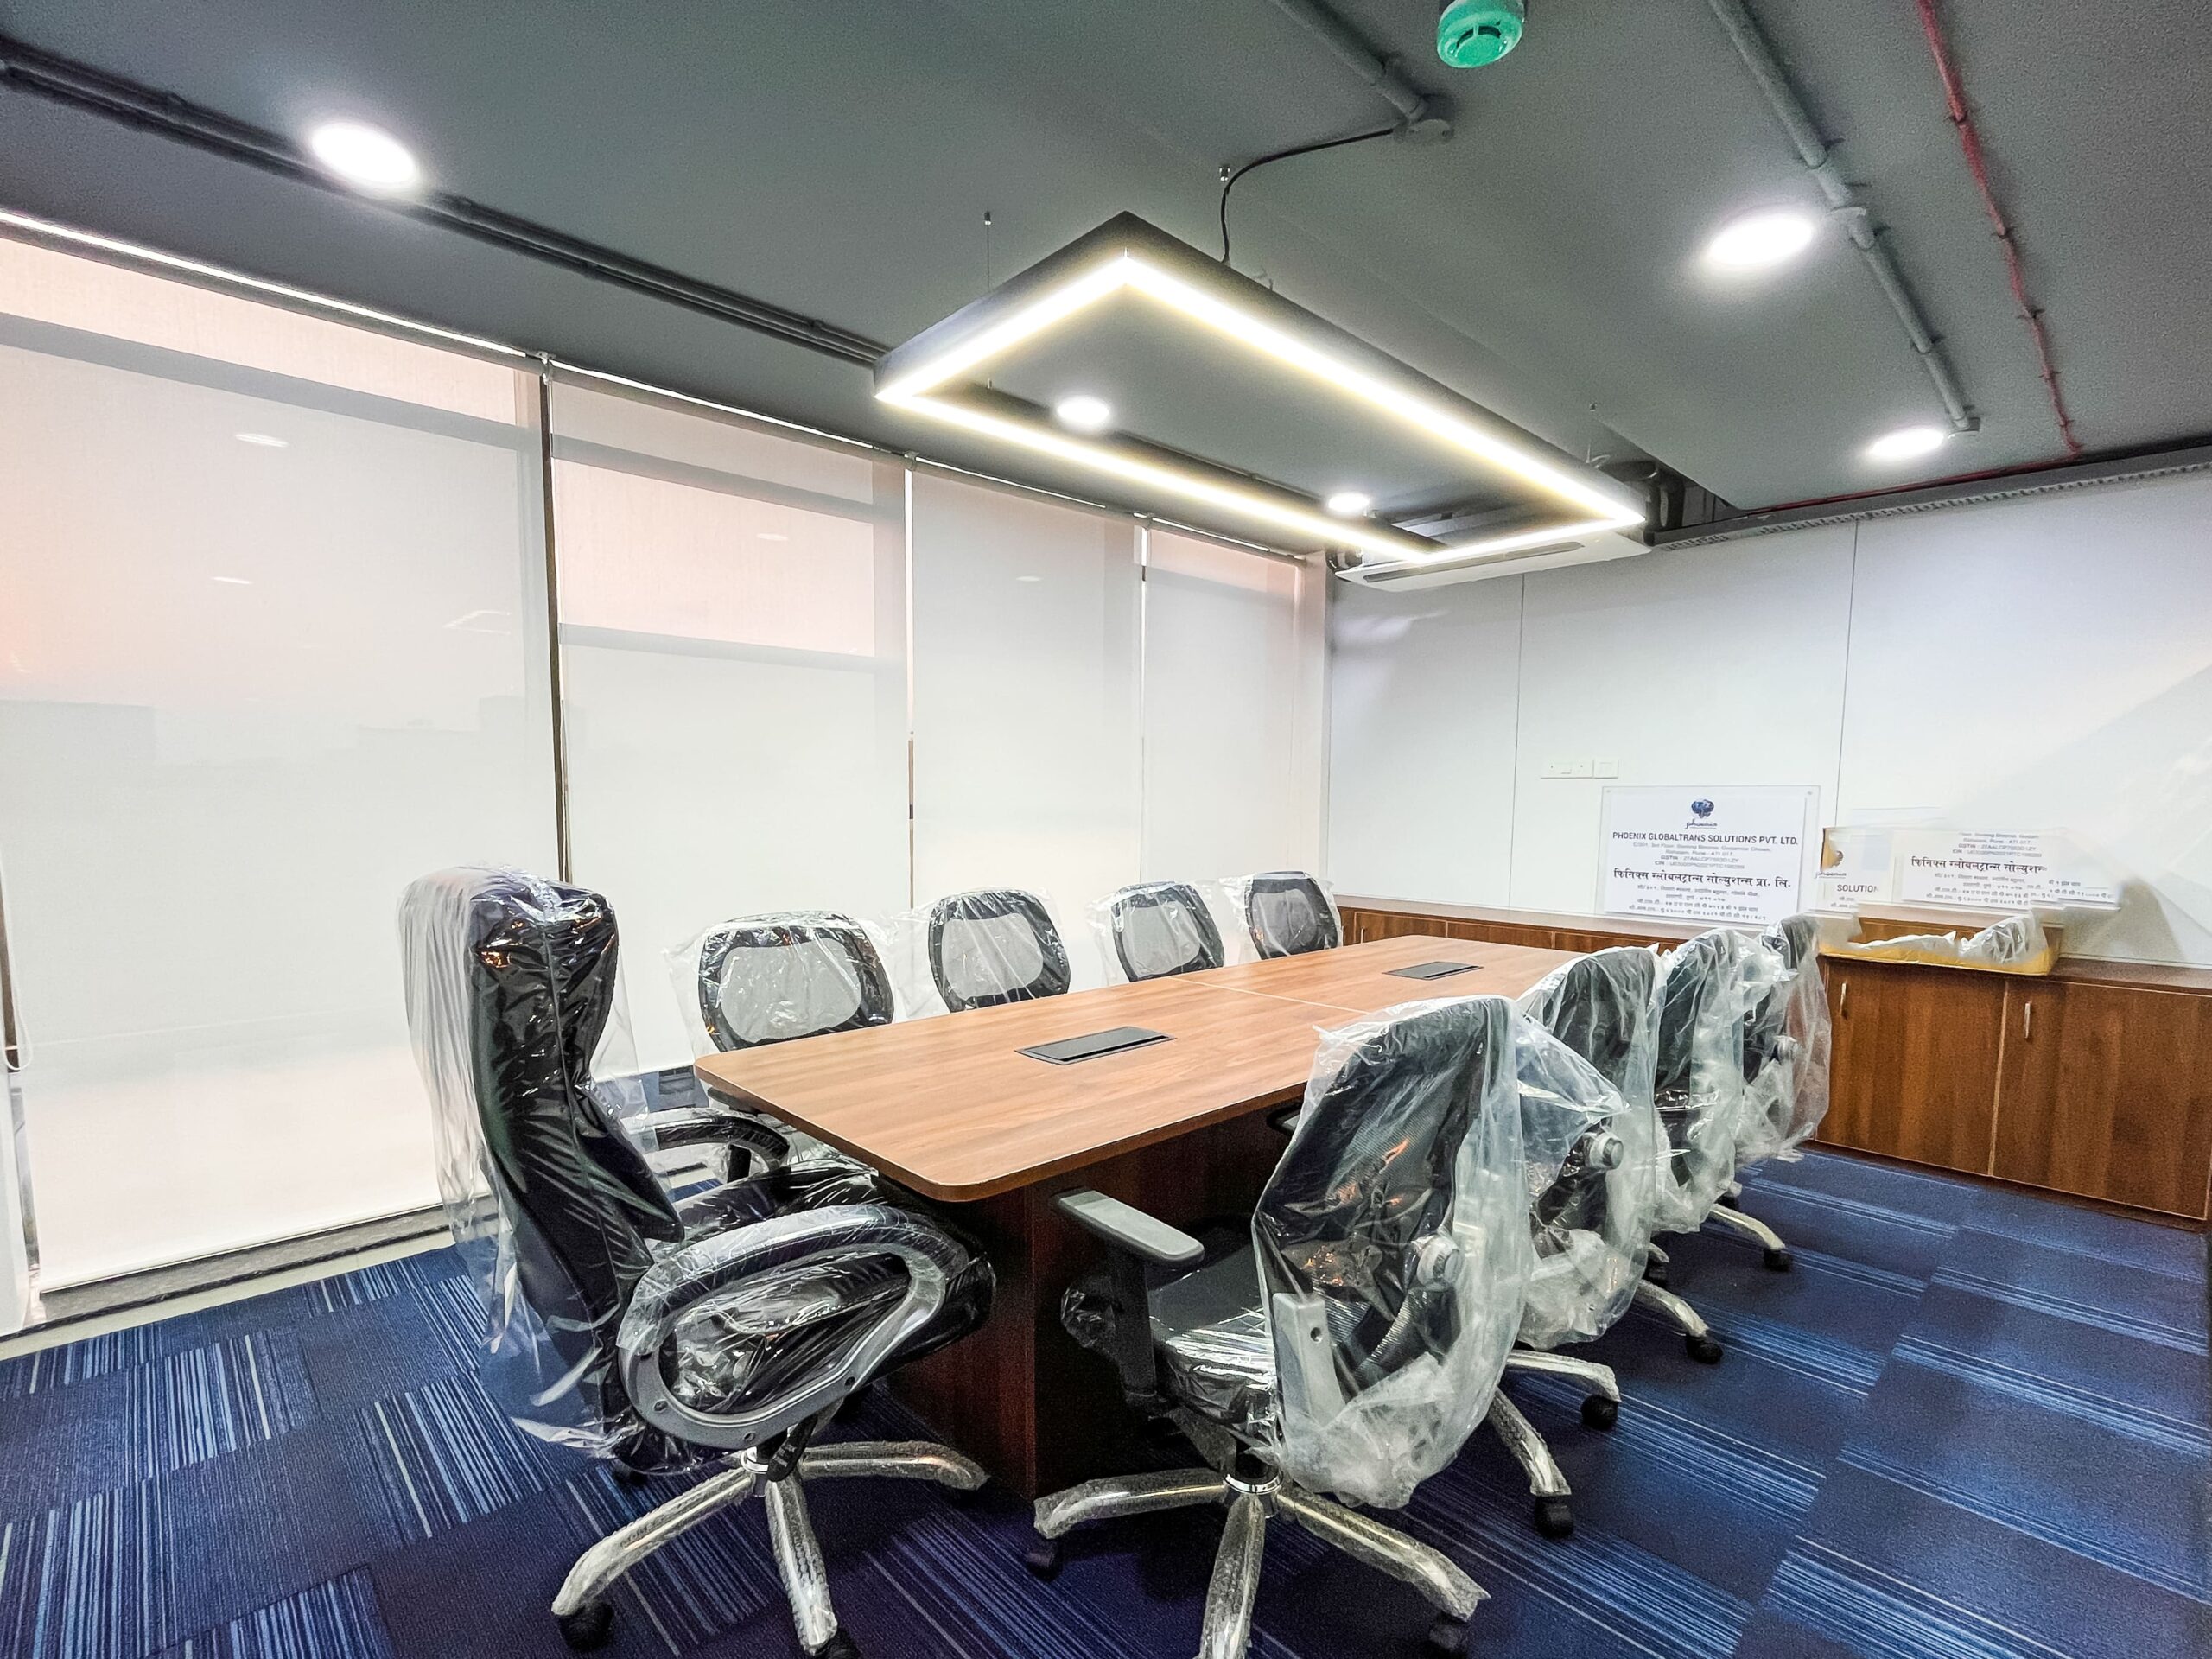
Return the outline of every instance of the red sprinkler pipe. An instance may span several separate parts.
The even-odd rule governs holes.
[[[1923,29],[1943,90],[1948,115],[1958,137],[1966,163],[1995,232],[2005,263],[2009,283],[2021,318],[2031,335],[2039,370],[2068,455],[2077,458],[2084,453],[2061,391],[2040,309],[2031,302],[2012,226],[1994,194],[1980,138],[1967,105],[1961,79],[1951,59],[1933,0],[1916,0]]]

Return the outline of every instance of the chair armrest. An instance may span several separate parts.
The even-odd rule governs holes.
[[[780,1167],[789,1161],[790,1144],[785,1136],[762,1117],[717,1100],[703,1107],[676,1108],[647,1113],[629,1121],[642,1134],[649,1135],[659,1147],[675,1147],[696,1145],[719,1145],[745,1151],[760,1170]]]
[[[1303,1113],[1303,1101],[1280,1108],[1267,1114],[1266,1120],[1269,1128],[1287,1137],[1294,1133]]]
[[[615,1338],[623,1383],[630,1399],[655,1428],[695,1446],[732,1451],[752,1447],[830,1408],[866,1383],[891,1353],[930,1320],[944,1303],[950,1279],[971,1263],[967,1248],[920,1217],[881,1205],[849,1205],[785,1216],[707,1236],[662,1255],[638,1281]],[[899,1304],[827,1352],[804,1381],[745,1411],[707,1414],[687,1404],[670,1392],[660,1365],[661,1352],[683,1319],[725,1299],[744,1296],[772,1323],[794,1294],[834,1293],[834,1276],[869,1255],[894,1259],[905,1266],[908,1289]]]
[[[1091,1189],[1080,1189],[1058,1195],[1054,1204],[1061,1212],[1113,1249],[1130,1254],[1145,1262],[1164,1268],[1195,1266],[1203,1257],[1204,1249],[1199,1241],[1132,1205]]]

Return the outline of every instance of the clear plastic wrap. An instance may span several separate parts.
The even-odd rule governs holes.
[[[881,945],[864,924],[832,911],[798,911],[756,915],[719,923],[665,953],[675,989],[698,1054],[749,1047],[831,1032],[890,1023],[896,1015],[895,1000]]]
[[[1661,957],[1655,1001],[1656,1047],[1655,1102],[1664,1134],[1654,1232],[1694,1232],[1732,1179],[1746,1095],[1744,1058],[1747,1018],[1777,982],[1782,971],[1780,959],[1751,936],[1732,930],[1714,928]]]
[[[1225,880],[1217,885],[1225,910],[1238,919],[1253,950],[1262,960],[1336,947],[1344,942],[1341,921],[1331,887],[1305,871],[1271,871]]]
[[[2003,918],[1961,940],[1956,932],[1897,935],[1875,940],[1844,942],[1836,947],[1840,953],[1877,960],[1891,960],[1942,965],[1953,964],[2008,971],[2048,971],[2056,950],[2037,917],[2030,912]]]
[[[1090,906],[1090,921],[1109,980],[1141,981],[1223,966],[1226,959],[1224,941],[1203,893],[1191,884],[1160,881],[1127,886]]]
[[[1048,902],[1037,893],[1014,888],[990,888],[957,893],[893,918],[890,935],[900,1001],[914,1014],[960,1011],[1064,994],[1073,979],[1066,947]]]
[[[597,1455],[622,1455],[646,1433],[627,1411],[619,1381],[614,1337],[632,1288],[653,1263],[652,1243],[679,1241],[684,1229],[639,1142],[620,1120],[644,1105],[643,1090],[620,1053],[627,1040],[619,1009],[619,945],[614,915],[600,895],[512,870],[456,868],[419,879],[404,892],[399,909],[407,1017],[416,1062],[431,1103],[439,1187],[448,1221],[483,1307],[481,1373],[486,1388],[526,1433]]]
[[[1547,1040],[1520,1042],[1526,1130],[1533,1071],[1541,1102],[1565,1094],[1577,1106],[1585,1126],[1554,1167],[1531,1160],[1532,1179],[1552,1173],[1532,1191],[1530,1217],[1535,1259],[1519,1338],[1528,1346],[1545,1349],[1595,1338],[1626,1313],[1647,1261],[1656,1202],[1661,1131],[1652,1098],[1655,1053],[1652,1014],[1655,959],[1649,950],[1618,947],[1576,959],[1524,994],[1517,1007]],[[1573,1062],[1564,1065],[1553,1047]]]
[[[1738,1146],[1739,1168],[1767,1158],[1793,1159],[1825,1116],[1828,1098],[1832,1031],[1826,989],[1818,961],[1819,927],[1815,918],[1802,914],[1786,918],[1762,938],[1761,943],[1777,959],[1783,976],[1747,1021],[1745,1062],[1747,1101]]]
[[[1527,1217],[1526,1159],[1514,1064],[1514,1014],[1504,999],[1484,996],[1403,1005],[1323,1034],[1294,1139],[1262,1192],[1251,1231],[1276,1370],[1280,1465],[1302,1485],[1370,1504],[1402,1506],[1420,1481],[1445,1466],[1484,1417],[1520,1322],[1533,1254]]]

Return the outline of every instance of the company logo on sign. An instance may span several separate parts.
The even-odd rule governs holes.
[[[1691,803],[1691,811],[1697,819],[1703,820],[1710,817],[1714,810],[1714,803],[1709,799],[1698,799]]]

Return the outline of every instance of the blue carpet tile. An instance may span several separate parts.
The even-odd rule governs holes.
[[[1718,1230],[1673,1241],[1672,1286],[1703,1313],[1729,1351],[1718,1367],[1691,1363],[1675,1331],[1639,1310],[1587,1351],[1616,1367],[1625,1400],[1611,1433],[1585,1428],[1572,1385],[1536,1375],[1508,1384],[1575,1487],[1573,1536],[1539,1537],[1519,1471],[1486,1433],[1389,1521],[1457,1559],[1491,1593],[1471,1623],[1470,1652],[1518,1659],[2196,1659],[2212,1654],[2212,1452],[2203,1237],[1936,1176],[1817,1154],[1755,1173],[1743,1202],[1790,1241],[1797,1267],[1774,1275],[1747,1242]],[[558,1659],[566,1652],[546,1607],[570,1563],[591,1541],[682,1489],[667,1478],[633,1484],[516,1431],[485,1395],[474,1369],[479,1306],[453,1255],[441,1251],[0,1363],[0,1659]],[[1026,1507],[995,1491],[957,1507],[934,1488],[893,1482],[819,1483],[808,1490],[841,1618],[872,1659],[1176,1659],[1195,1648],[1218,1513],[1146,1516],[1079,1531],[1051,1585],[1022,1569]],[[617,1587],[614,1654],[690,1659],[797,1659],[796,1642],[758,1505],[715,1517],[652,1558]],[[1358,1659],[1418,1652],[1429,1613],[1416,1596],[1284,1524],[1270,1529],[1250,1649],[1255,1659]],[[880,1390],[860,1401],[839,1432],[893,1438],[927,1431]]]

